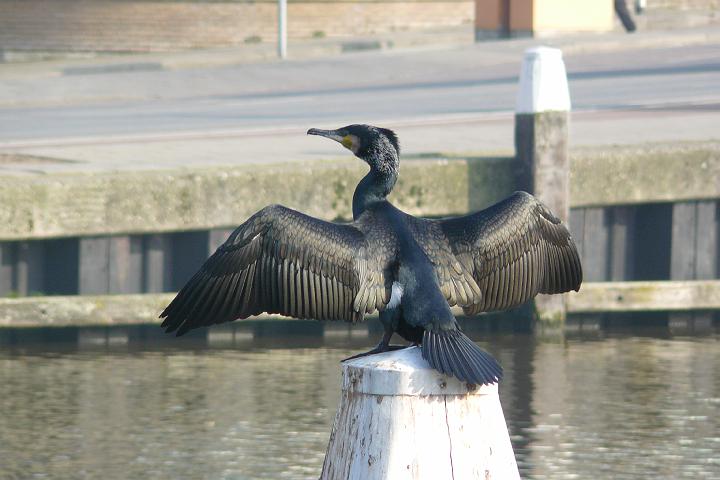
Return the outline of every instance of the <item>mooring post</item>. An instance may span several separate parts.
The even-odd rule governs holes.
[[[461,479],[520,479],[496,385],[474,388],[434,370],[422,359],[420,348],[410,348],[354,359],[343,364],[342,398],[334,423],[320,480],[358,480],[403,479],[426,480]]]
[[[567,224],[569,217],[569,179],[568,126],[570,106],[570,98],[566,72],[560,49],[541,46],[529,49],[525,53],[521,70],[515,117],[515,139],[518,188],[534,194]],[[541,327],[552,330],[561,327],[564,323],[566,312],[564,295],[549,296],[539,295],[535,301],[537,316]]]

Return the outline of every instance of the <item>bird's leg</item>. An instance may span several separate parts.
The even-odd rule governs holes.
[[[406,346],[398,345],[390,345],[389,342],[394,332],[390,329],[386,329],[384,334],[381,340],[376,347],[366,352],[355,355],[347,358],[342,361],[346,361],[366,356],[384,352],[406,348]]]

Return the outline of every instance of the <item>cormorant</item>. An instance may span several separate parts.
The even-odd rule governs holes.
[[[422,347],[422,356],[433,368],[471,384],[491,384],[502,379],[502,369],[495,359],[461,332],[449,306],[460,305],[467,314],[507,309],[524,303],[539,293],[558,293],[579,289],[583,276],[577,250],[565,225],[529,193],[519,192],[480,212],[455,218],[437,219],[416,218],[401,211],[386,200],[398,178],[400,146],[394,131],[367,125],[351,125],[335,130],[310,129],[307,133],[334,139],[370,165],[370,172],[358,183],[352,200],[353,222],[341,224],[320,220],[280,205],[265,207],[236,229],[181,290],[161,315],[165,330],[181,335],[191,329],[240,319],[266,312],[301,318],[357,322],[377,310],[386,332],[377,346],[362,356],[401,347],[388,344],[393,333]]]

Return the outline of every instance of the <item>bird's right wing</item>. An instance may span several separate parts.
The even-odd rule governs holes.
[[[326,222],[278,205],[274,205],[261,210],[235,230],[182,289],[161,315],[164,319],[162,325],[168,332],[177,331],[180,335],[193,328],[231,321],[264,312],[277,313],[298,318],[356,321],[361,320],[365,314],[384,307],[389,300],[391,287],[388,268],[390,252],[375,252],[369,256],[365,235],[354,225]]]

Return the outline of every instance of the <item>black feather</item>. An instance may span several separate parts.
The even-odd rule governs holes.
[[[377,128],[380,132],[386,136],[395,149],[398,156],[400,153],[400,145],[399,140],[395,132],[389,129],[383,128]]]
[[[436,331],[428,329],[423,333],[422,356],[434,368],[443,373],[454,376],[463,381],[477,385],[486,385],[500,382],[503,376],[502,368],[490,354],[479,347],[459,330],[446,330],[440,329]]]

